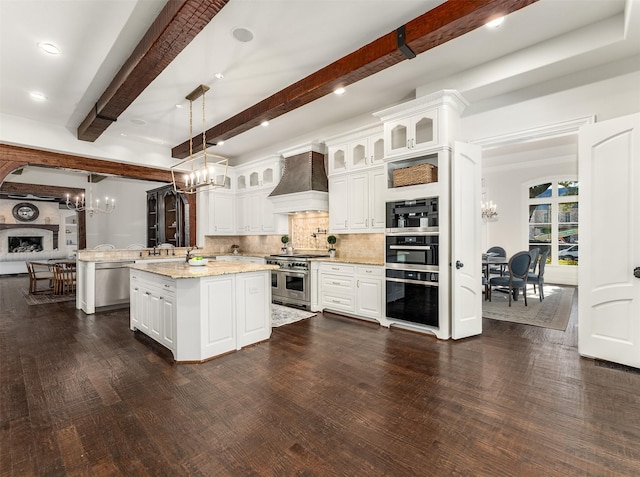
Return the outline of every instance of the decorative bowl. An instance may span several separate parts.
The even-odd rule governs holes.
[[[204,258],[197,260],[194,258],[193,258],[188,261],[189,265],[196,266],[204,266],[208,263],[208,259]]]

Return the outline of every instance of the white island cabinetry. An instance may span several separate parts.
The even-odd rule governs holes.
[[[154,264],[134,266],[131,270],[131,300],[130,329],[142,332],[170,350],[177,362],[201,362],[257,342],[269,339],[271,332],[271,291],[270,272],[274,267],[260,264],[214,261],[203,267],[191,267],[181,264]]]

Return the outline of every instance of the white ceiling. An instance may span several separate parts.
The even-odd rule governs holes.
[[[472,114],[513,101],[525,94],[542,94],[555,86],[565,88],[589,81],[591,71],[612,76],[640,68],[640,0],[542,0],[513,14],[496,30],[482,28],[350,86],[344,96],[329,95],[272,121],[268,128],[255,128],[209,150],[229,157],[233,165],[308,140],[320,140],[344,129],[346,122],[373,123],[371,113],[413,97],[417,88],[423,94],[445,88],[458,89],[471,104],[465,114]],[[208,26],[94,144],[94,158],[107,148],[136,143],[165,152],[189,138],[188,93],[201,83],[212,87],[206,96],[207,129],[385,34],[443,2],[431,0],[230,0]],[[77,128],[166,2],[158,0],[0,0],[0,119],[6,125],[20,117],[47,128],[59,127],[68,137],[66,151],[74,154]],[[63,53],[53,58],[41,52],[36,45],[43,40],[58,44]],[[254,41],[240,44],[230,33],[238,26],[253,31]],[[49,101],[37,103],[29,98],[30,91],[41,91]],[[38,135],[17,141],[31,147],[40,147]],[[201,105],[196,103],[194,132],[200,132]],[[215,78],[217,71],[224,74],[222,81]],[[14,142],[6,135],[0,137],[4,142]]]

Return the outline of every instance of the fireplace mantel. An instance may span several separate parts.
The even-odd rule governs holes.
[[[15,229],[23,228],[32,229],[41,229],[48,230],[53,232],[53,250],[58,249],[58,243],[59,225],[35,224],[27,223],[22,224],[0,224],[0,230]]]

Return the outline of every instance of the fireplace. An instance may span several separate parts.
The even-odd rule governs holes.
[[[8,236],[8,253],[34,252],[38,252],[43,250],[43,236]]]

